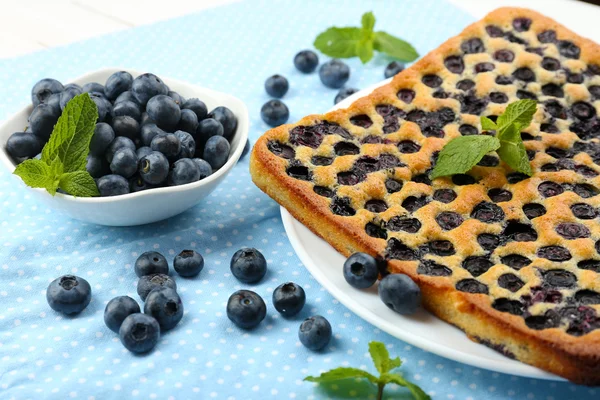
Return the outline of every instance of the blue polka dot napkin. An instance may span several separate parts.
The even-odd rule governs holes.
[[[271,399],[374,398],[375,393],[367,383],[334,385],[325,389],[302,381],[304,376],[342,365],[373,369],[366,350],[369,340],[384,341],[393,355],[398,354],[405,360],[401,371],[436,399],[533,399],[552,400],[593,398],[599,391],[566,383],[519,378],[475,368],[432,355],[381,332],[340,305],[308,273],[293,252],[282,227],[278,206],[251,183],[246,158],[208,198],[188,212],[160,223],[132,228],[114,228],[84,224],[60,215],[33,200],[20,181],[3,169],[0,175],[0,399],[136,399]],[[375,2],[306,0],[293,2],[269,1],[246,1],[171,20],[17,58],[0,61],[0,119],[4,119],[29,102],[30,87],[39,79],[50,76],[65,82],[86,72],[109,66],[139,69],[231,93],[246,101],[251,115],[251,141],[269,128],[260,120],[259,109],[268,98],[262,86],[266,77],[278,72],[288,77],[291,87],[284,99],[291,111],[290,121],[331,108],[336,92],[321,85],[317,74],[303,75],[294,69],[292,59],[297,51],[310,47],[315,35],[329,26],[357,25],[363,12],[372,10],[377,18],[377,27],[409,40],[424,54],[461,30],[474,19],[442,0],[392,0]],[[137,356],[125,350],[114,333],[103,325],[103,309],[113,296],[126,294],[138,299],[133,264],[139,253],[154,249],[171,259],[185,247],[202,252],[207,263],[199,278],[176,280],[185,305],[185,317],[175,329],[163,335],[156,349],[149,355]],[[244,332],[232,325],[225,315],[225,303],[232,292],[243,287],[229,272],[229,258],[241,246],[258,247],[269,261],[269,272],[260,284],[249,286],[265,298],[269,315],[257,329]],[[44,293],[49,281],[67,272],[87,278],[93,288],[93,300],[86,310],[76,317],[64,317],[49,309]],[[296,335],[301,319],[316,313],[326,316],[333,326],[334,338],[326,352],[314,353],[301,346]],[[273,288],[290,279],[305,287],[308,300],[302,314],[290,320],[280,318],[270,303]],[[380,81],[388,59],[378,55],[365,67],[357,60],[348,61],[352,71],[348,86],[362,88]],[[405,389],[393,385],[386,389],[387,398],[410,399]]]

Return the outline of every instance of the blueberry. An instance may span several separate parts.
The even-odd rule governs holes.
[[[391,309],[400,314],[411,314],[415,312],[421,303],[421,290],[409,276],[402,274],[389,274],[380,281],[378,289],[379,295],[382,301]]]
[[[138,159],[135,151],[129,148],[121,148],[116,151],[110,164],[110,168],[113,173],[128,178],[137,173]]]
[[[112,105],[108,99],[101,94],[96,92],[93,92],[89,94],[90,99],[96,104],[98,113],[98,117],[97,122],[103,122],[111,115],[112,109]]]
[[[405,66],[404,64],[397,61],[391,61],[386,67],[384,71],[384,76],[386,79],[392,77],[401,72],[404,70]]]
[[[130,90],[127,90],[119,95],[114,101],[114,105],[124,101],[131,101],[135,103],[139,106],[140,105],[137,99]]]
[[[337,59],[333,59],[320,66],[319,70],[319,76],[322,83],[326,86],[330,88],[334,88],[338,89],[342,87],[348,80],[350,76],[350,70],[348,66],[343,62]]]
[[[208,111],[205,103],[200,100],[196,98],[192,98],[186,100],[183,105],[182,109],[187,109],[191,110],[196,114],[198,121],[202,121],[207,117]]]
[[[116,116],[112,122],[112,126],[116,136],[120,136],[130,138],[128,139],[134,140],[138,138],[140,134],[140,126],[138,122],[133,118],[129,116]]]
[[[82,94],[82,89],[77,87],[72,86],[70,87],[65,87],[65,89],[60,93],[59,102],[60,109],[63,110],[66,106],[68,102],[76,96]]]
[[[78,313],[85,309],[90,302],[92,293],[90,285],[85,279],[72,275],[64,275],[52,281],[49,285],[46,292],[46,298],[49,305],[53,310],[66,314],[73,314]]]
[[[129,90],[132,86],[133,78],[131,74],[125,71],[119,71],[112,74],[107,80],[105,85],[104,92],[107,98],[111,100],[114,100],[120,95],[124,92]]]
[[[195,158],[191,160],[194,161],[199,170],[200,174],[199,180],[206,178],[212,174],[212,168],[208,162],[202,159],[198,158]]]
[[[142,114],[140,124],[141,125],[143,126],[147,124],[153,124],[155,125],[154,121],[148,116],[147,112],[143,111]]]
[[[334,99],[334,104],[336,104],[340,102],[346,98],[358,92],[359,90],[355,88],[342,88],[338,93]]]
[[[14,132],[8,139],[6,143],[6,150],[13,158],[32,158],[41,152],[41,147],[39,142],[35,135],[29,132]]]
[[[332,329],[328,320],[321,316],[317,315],[318,316],[313,316],[304,320],[300,326],[298,334],[300,341],[304,346],[311,350],[316,351],[323,349],[330,342],[332,334]]]
[[[139,122],[141,119],[141,112],[140,108],[138,104],[130,100],[126,100],[115,104],[112,110],[112,117],[124,116],[128,116],[134,119]]]
[[[70,83],[66,85],[64,85],[63,90],[65,90],[69,88],[74,88],[78,89],[83,92],[82,87],[79,85],[75,83]]]
[[[169,172],[169,163],[166,157],[162,153],[155,151],[141,158],[138,166],[140,175],[144,181],[150,184],[157,185],[165,181]]]
[[[198,126],[198,121],[197,116],[192,110],[186,109],[182,109],[179,122],[176,129],[187,132],[191,134],[195,134]]]
[[[276,74],[266,79],[264,86],[267,93],[271,96],[277,98],[282,98],[287,92],[289,88],[289,84],[287,79],[280,75]]]
[[[103,176],[111,173],[110,169],[109,164],[104,157],[91,154],[88,154],[86,161],[86,170],[93,178],[97,179]]]
[[[165,274],[159,273],[147,275],[142,275],[138,281],[137,290],[138,295],[145,301],[149,293],[154,289],[163,287],[172,289],[176,290],[177,289],[175,281],[172,278]]]
[[[180,151],[181,145],[180,140],[173,134],[159,134],[152,139],[150,146],[154,151],[158,151],[164,154],[168,158],[173,158],[177,157]]]
[[[212,118],[207,118],[199,122],[196,132],[195,138],[198,149],[203,149],[206,143],[211,137],[216,136],[223,136],[224,130],[222,124],[216,120]]]
[[[220,136],[214,136],[209,139],[206,143],[204,149],[203,155],[203,159],[207,161],[211,166],[214,171],[222,167],[227,161],[229,155],[230,147],[229,143],[224,137]]]
[[[104,313],[104,321],[107,327],[114,332],[118,333],[121,326],[126,317],[132,314],[141,312],[139,305],[135,300],[128,296],[119,296],[110,300],[106,306]]]
[[[247,140],[242,153],[240,157],[240,159],[242,159],[248,154],[252,147],[250,143],[249,139]]]
[[[131,90],[136,99],[141,105],[146,106],[147,102],[153,97],[157,95],[166,95],[168,92],[168,88],[159,77],[151,73],[146,73],[137,77],[133,80]]]
[[[139,174],[136,174],[129,179],[129,183],[130,193],[134,193],[150,189],[156,187],[153,185],[149,184],[143,180]]]
[[[199,274],[203,268],[204,264],[204,260],[201,254],[193,250],[184,250],[175,257],[173,265],[175,270],[180,276],[185,277],[193,277]]]
[[[136,150],[136,154],[139,160],[149,154],[153,152],[153,150],[148,146],[143,146],[141,147],[140,147]]]
[[[169,271],[168,263],[165,257],[161,253],[153,251],[149,251],[140,255],[135,262],[134,267],[135,272],[138,277],[155,274],[163,274],[168,275]]]
[[[82,92],[87,93],[96,93],[106,98],[105,89],[103,85],[99,83],[95,82],[91,82],[84,84],[82,87]]]
[[[289,109],[282,101],[278,100],[270,100],[263,105],[261,109],[261,117],[264,122],[268,125],[272,127],[276,127],[283,124],[287,122],[289,117]]]
[[[56,114],[59,115],[62,113],[62,109],[60,106],[60,100],[61,94],[53,94],[45,100],[45,104],[47,104],[51,106]]]
[[[54,79],[47,78],[39,81],[33,86],[31,93],[31,99],[34,107],[38,106],[39,104],[43,103],[53,94],[59,93],[63,91],[63,85],[58,81]]]
[[[129,186],[129,182],[123,177],[119,175],[110,174],[100,177],[97,182],[97,185],[100,195],[104,197],[109,196],[114,196],[126,194],[130,192]]]
[[[178,105],[173,100],[173,99],[165,95],[156,95],[149,100],[147,104],[146,111],[151,119],[161,128],[170,131],[176,127],[180,119],[181,111]]]
[[[266,317],[266,306],[263,299],[255,292],[247,290],[240,290],[233,293],[228,300],[226,310],[228,318],[237,326],[244,329],[250,329],[255,327]]]
[[[160,327],[156,319],[148,315],[140,313],[134,313],[125,318],[119,330],[119,338],[124,347],[130,351],[136,353],[144,353],[153,349],[158,342],[160,334]]]
[[[172,169],[169,173],[168,178],[168,182],[170,186],[176,186],[185,184],[197,181],[200,179],[200,172],[197,165],[189,158],[181,158],[175,162]]]
[[[208,118],[212,118],[220,122],[223,127],[224,131],[223,135],[227,140],[231,141],[235,133],[237,126],[237,119],[234,113],[228,108],[224,106],[218,106],[207,115]]]
[[[294,64],[296,68],[300,71],[304,73],[310,73],[314,71],[318,65],[318,57],[316,53],[310,50],[306,50],[298,52],[294,58]]]
[[[156,135],[165,134],[167,133],[154,124],[155,123],[142,124],[140,135],[142,143],[146,146],[150,146],[152,141]]]
[[[289,317],[296,315],[302,310],[306,300],[306,296],[302,287],[292,282],[287,282],[279,286],[274,290],[272,298],[273,304],[276,310],[284,316]]]
[[[114,131],[110,125],[106,123],[97,123],[95,127],[94,133],[91,139],[89,147],[90,153],[95,155],[100,156],[104,154],[108,147],[115,138],[115,134]]]
[[[116,151],[121,148],[126,147],[131,149],[135,151],[136,150],[136,146],[132,140],[126,137],[122,136],[117,136],[110,143],[106,149],[105,154],[106,159],[109,163],[112,162],[113,157]]]
[[[365,253],[358,252],[351,255],[344,263],[343,272],[345,280],[354,288],[363,289],[373,286],[377,280],[379,273],[376,259],[372,256]]]
[[[230,268],[233,275],[240,281],[246,283],[257,283],[264,277],[267,271],[267,264],[266,260],[261,252],[254,248],[247,248],[247,247],[239,250],[234,254],[230,262]]]
[[[171,98],[172,98],[175,103],[176,103],[181,109],[186,100],[178,93],[174,91],[169,91],[167,95]]]
[[[45,143],[49,138],[56,123],[60,115],[52,105],[42,103],[34,108],[29,118],[29,125],[34,135],[41,141]]]
[[[174,328],[183,317],[183,305],[180,297],[175,290],[167,287],[151,290],[145,300],[144,309],[145,314],[154,317],[159,324],[162,332]]]
[[[179,130],[173,134],[178,138],[180,142],[180,147],[179,158],[190,158],[194,156],[196,148],[196,144],[191,134],[185,131]]]

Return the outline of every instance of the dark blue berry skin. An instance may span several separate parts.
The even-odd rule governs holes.
[[[196,114],[192,110],[186,109],[181,110],[180,120],[178,124],[177,129],[187,132],[191,134],[195,134],[198,126],[198,119]]]
[[[220,122],[223,127],[224,131],[223,136],[229,141],[231,141],[236,131],[237,125],[237,119],[233,112],[228,108],[224,106],[218,106],[207,115],[208,118],[212,118]]]
[[[119,330],[119,338],[124,347],[130,351],[136,353],[145,353],[153,349],[158,342],[160,334],[160,327],[156,319],[148,315],[140,313],[134,313],[125,318]]]
[[[101,197],[122,195],[130,192],[129,186],[129,182],[122,176],[113,174],[109,174],[101,177],[97,181],[97,186]]]
[[[183,105],[182,109],[187,109],[192,110],[196,115],[199,122],[207,118],[208,111],[205,103],[200,100],[196,98],[190,98],[185,101]]]
[[[148,124],[153,124],[155,125],[154,121],[148,116],[147,112],[143,111],[142,114],[140,123],[142,126]]]
[[[108,162],[106,161],[104,157],[91,154],[88,154],[86,164],[86,170],[93,178],[97,179],[103,176],[111,173],[110,167]]]
[[[334,104],[336,104],[355,93],[359,91],[358,89],[354,88],[342,88],[338,93],[334,99]]]
[[[168,184],[171,186],[176,186],[185,184],[197,181],[200,179],[200,172],[197,165],[189,158],[183,158],[176,161],[173,165],[173,167],[169,173],[168,178]]]
[[[140,147],[136,150],[136,154],[139,160],[149,154],[153,152],[153,150],[148,146],[143,146],[141,147]]]
[[[178,138],[180,142],[180,151],[178,157],[181,158],[191,158],[194,156],[196,148],[196,144],[191,134],[182,130],[178,130],[173,134]]]
[[[140,126],[138,122],[133,118],[129,116],[116,116],[112,122],[112,126],[116,136],[126,137],[132,140],[138,139],[140,135]]]
[[[240,159],[242,159],[248,154],[252,147],[249,140],[248,139],[245,145],[242,153],[240,157]]]
[[[272,299],[275,309],[281,314],[286,317],[290,317],[299,313],[302,309],[306,300],[306,296],[302,287],[292,282],[288,282],[279,286],[274,290]]]
[[[161,134],[166,134],[166,132],[158,127],[155,123],[142,124],[140,135],[142,143],[146,146],[150,146],[153,138]]]
[[[114,131],[110,125],[106,123],[97,123],[95,127],[94,133],[90,142],[89,148],[91,153],[97,156],[101,156],[104,154],[108,147],[115,138],[115,134]]]
[[[146,182],[153,185],[157,185],[162,183],[166,180],[169,173],[169,163],[167,158],[161,153],[154,150],[153,152],[141,158],[139,162],[138,168],[141,178]]]
[[[386,79],[394,76],[404,70],[405,66],[404,64],[397,61],[391,61],[386,67],[384,71],[384,76]]]
[[[178,105],[173,100],[173,99],[165,95],[158,95],[151,98],[148,102],[146,108],[148,115],[160,128],[171,132],[177,125],[180,119],[181,111]]]
[[[116,151],[110,164],[110,168],[113,173],[128,178],[132,176],[137,172],[138,168],[138,160],[137,155],[135,151],[129,148],[122,148]]]
[[[320,66],[319,70],[319,76],[322,83],[326,86],[330,88],[340,89],[348,80],[350,76],[350,70],[348,66],[343,62],[337,59],[333,59]]]
[[[411,314],[415,312],[421,303],[421,290],[409,276],[402,274],[389,274],[380,281],[378,288],[379,295],[382,301],[391,309],[400,314]]]
[[[204,266],[204,260],[201,254],[193,250],[184,250],[176,256],[174,260],[173,265],[175,270],[180,276],[185,277],[192,277],[196,276],[200,273]]]
[[[167,95],[171,98],[172,98],[175,103],[181,108],[185,102],[185,99],[178,93],[174,91],[169,91]]]
[[[323,349],[330,342],[332,334],[332,329],[328,320],[321,316],[317,315],[304,320],[300,326],[298,334],[301,343],[307,348],[311,350],[316,351]]]
[[[41,150],[40,143],[34,134],[29,132],[15,132],[7,139],[6,148],[7,152],[14,158],[32,158],[39,154]]]
[[[257,283],[264,277],[267,271],[267,264],[266,260],[261,252],[254,248],[243,248],[235,252],[230,262],[230,268],[233,275],[240,281],[244,283]]]
[[[98,117],[97,122],[102,122],[106,121],[108,117],[110,117],[112,110],[112,105],[108,99],[101,94],[96,92],[93,92],[89,94],[90,99],[96,104],[98,113]]]
[[[212,168],[209,163],[202,159],[198,158],[195,158],[191,160],[197,164],[195,165],[199,168],[200,175],[199,180],[203,179],[211,175],[212,173]]]
[[[119,71],[112,74],[107,80],[105,85],[104,92],[106,96],[109,100],[115,100],[118,96],[124,92],[129,90],[132,86],[133,78],[131,74],[125,71]]]
[[[65,87],[65,89],[60,93],[59,104],[61,110],[65,110],[64,109],[69,101],[76,96],[82,94],[82,89],[74,86],[69,86],[71,87]]]
[[[169,271],[168,263],[165,257],[161,253],[153,251],[149,251],[142,254],[138,257],[134,265],[134,269],[137,276],[140,277],[147,275],[158,274],[163,274],[168,275]]]
[[[263,299],[255,292],[247,290],[240,290],[233,293],[228,300],[226,310],[228,318],[237,326],[244,329],[251,329],[257,326],[266,317],[266,305]]]
[[[58,81],[54,79],[47,78],[39,81],[33,86],[31,93],[31,98],[33,106],[35,107],[40,104],[45,102],[47,98],[54,94],[62,92],[64,88],[62,84]]]
[[[136,147],[135,143],[130,139],[126,137],[122,136],[118,136],[107,146],[105,153],[105,157],[108,162],[112,162],[113,157],[117,150],[123,147],[129,148],[135,151]]]
[[[79,85],[75,83],[70,83],[66,85],[64,85],[63,90],[65,90],[72,87],[75,88],[79,89],[82,93],[83,92],[82,87]]]
[[[289,109],[282,101],[278,100],[270,100],[263,105],[261,109],[261,117],[264,122],[268,125],[272,127],[276,127],[281,125],[287,122],[289,118]]]
[[[373,286],[377,280],[379,273],[376,259],[368,254],[359,252],[351,255],[344,263],[343,272],[345,280],[354,288],[363,289]]]
[[[87,93],[96,93],[106,98],[106,93],[105,95],[104,87],[102,84],[95,82],[91,82],[84,84],[82,87],[82,92]]]
[[[287,92],[289,88],[289,84],[287,79],[280,75],[276,74],[268,78],[265,82],[264,86],[267,93],[271,96],[277,98],[282,98]]]
[[[177,289],[175,281],[170,277],[165,274],[157,273],[155,274],[145,275],[141,277],[138,281],[137,290],[138,295],[145,301],[149,293],[154,289],[163,287],[170,288],[175,290]]]
[[[223,127],[220,122],[211,118],[207,118],[199,122],[196,132],[195,139],[196,139],[197,149],[203,150],[206,143],[211,137],[216,136],[223,136],[224,131]]]
[[[53,310],[66,314],[75,314],[80,312],[85,309],[91,300],[92,293],[90,285],[85,279],[72,275],[65,275],[56,279],[49,284],[46,293],[46,298],[48,303]]]
[[[167,287],[153,289],[145,299],[144,309],[144,313],[153,317],[154,317],[159,324],[162,332],[169,330],[175,327],[183,317],[184,308],[180,297],[175,290]]]
[[[230,150],[230,146],[228,141],[224,137],[220,136],[214,136],[209,139],[204,146],[203,159],[207,161],[211,166],[214,171],[222,167],[227,161],[229,154]]]
[[[133,193],[142,191],[154,188],[155,186],[147,183],[138,175],[140,174],[136,174],[130,178],[129,181],[130,192]]]
[[[57,121],[60,115],[52,105],[42,103],[34,108],[29,118],[29,124],[33,133],[40,141],[44,143],[48,140]]]
[[[139,122],[141,119],[141,112],[140,108],[138,104],[130,100],[126,100],[115,104],[112,110],[112,117],[124,116],[128,116],[134,119]]]
[[[53,107],[55,113],[59,115],[63,112],[60,106],[60,94],[54,94],[47,98],[47,99],[44,104],[47,104]]]
[[[312,73],[317,67],[319,62],[318,57],[316,53],[310,50],[306,50],[298,52],[294,58],[294,64],[297,69],[301,72],[306,73]]]
[[[179,139],[173,134],[162,134],[154,137],[151,142],[150,146],[154,151],[158,151],[164,154],[167,158],[172,159],[176,158],[180,152],[181,144]]]
[[[152,73],[146,73],[137,77],[133,80],[131,90],[136,99],[142,106],[146,106],[147,102],[153,97],[157,95],[167,95],[168,91],[167,87],[161,79]]]
[[[121,102],[126,101],[131,101],[135,103],[139,106],[141,106],[140,105],[137,99],[130,90],[129,90],[120,94],[114,101],[115,105]]]
[[[121,326],[126,317],[132,314],[141,312],[140,306],[135,300],[128,296],[118,296],[109,301],[105,308],[104,315],[104,321],[107,327],[114,332],[118,333]]]

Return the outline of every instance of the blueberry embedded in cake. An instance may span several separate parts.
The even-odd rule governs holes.
[[[408,274],[421,288],[425,307],[484,344],[579,383],[600,384],[600,201],[600,121],[597,108],[600,104],[600,47],[533,11],[506,7],[495,11],[396,76],[393,81],[345,109],[322,115],[310,115],[295,123],[267,131],[254,148],[250,169],[255,183],[312,230],[346,256],[358,251],[388,259],[387,272]],[[533,172],[531,177],[512,170],[492,152],[467,173],[445,178],[429,179],[440,150],[452,139],[462,136],[495,134],[481,129],[480,116],[496,120],[509,104],[520,99],[535,99],[538,108],[531,125],[521,132]]]

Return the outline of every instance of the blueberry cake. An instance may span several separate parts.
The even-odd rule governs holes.
[[[361,250],[388,260],[380,273],[408,273],[422,289],[425,308],[465,331],[469,337],[509,356],[583,384],[600,385],[600,116],[600,47],[536,12],[524,9],[502,7],[473,24],[382,87],[343,110],[303,118],[299,122],[270,130],[257,142],[251,157],[251,172],[255,183],[307,226],[346,256]],[[461,135],[494,134],[481,131],[480,116],[496,117],[510,102],[526,98],[539,102],[533,123],[521,133],[534,171],[531,177],[513,171],[493,154],[487,155],[469,173],[431,181],[429,174],[443,145]]]

